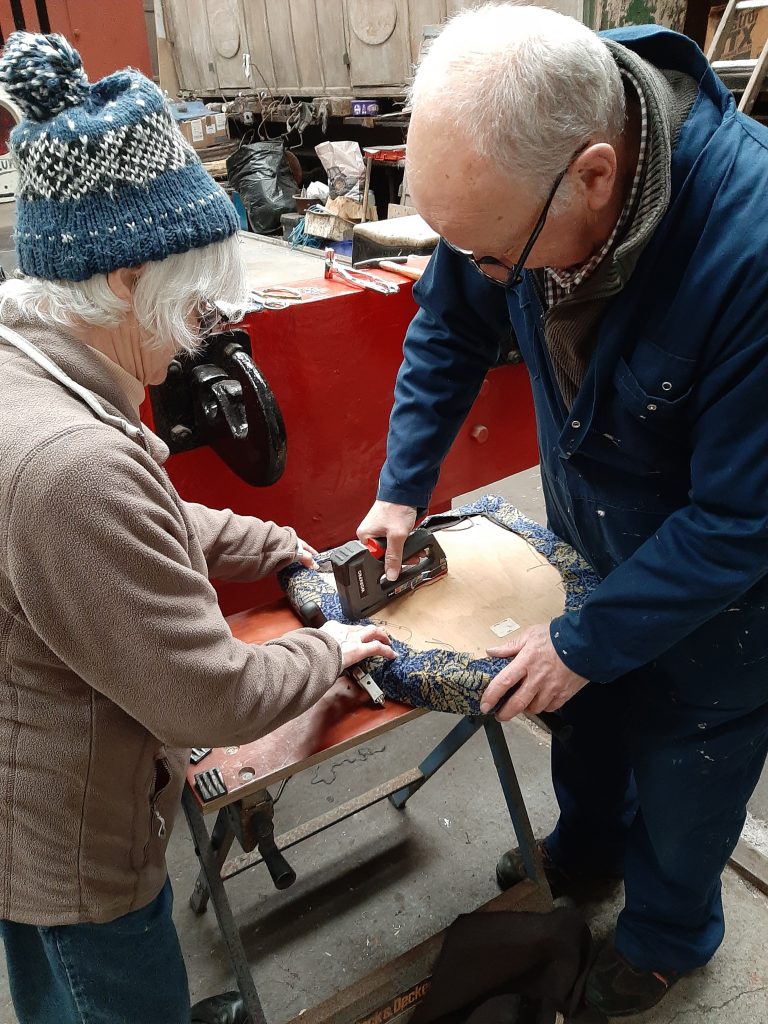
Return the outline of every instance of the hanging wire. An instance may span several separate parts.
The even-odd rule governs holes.
[[[292,776],[289,776],[281,782],[277,794],[273,799],[273,806],[278,802],[283,793],[288,782],[291,780]]]

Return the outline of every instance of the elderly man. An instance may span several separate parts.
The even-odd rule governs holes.
[[[487,688],[485,709],[509,695],[499,717],[559,708],[574,730],[568,748],[553,744],[552,771],[561,816],[542,846],[553,888],[596,875],[624,876],[625,902],[612,943],[601,953],[588,982],[589,1002],[611,1015],[630,1015],[656,1004],[680,975],[708,962],[724,937],[720,875],[739,835],[768,747],[768,409],[768,291],[766,287],[768,131],[741,115],[693,42],[668,30],[641,27],[594,35],[575,21],[541,9],[501,4],[466,13],[450,23],[423,61],[415,80],[408,157],[409,185],[418,210],[443,239],[415,293],[421,308],[407,334],[377,501],[360,528],[360,536],[388,535],[388,573],[397,575],[404,536],[429,501],[442,461],[490,367],[506,352],[511,326],[530,374],[536,409],[543,486],[550,526],[589,560],[603,580],[581,609],[525,631],[493,652],[514,659]],[[504,887],[521,877],[520,859],[514,851],[501,857],[496,874]]]
[[[313,552],[288,528],[183,502],[162,467],[169,450],[139,422],[145,384],[160,383],[174,354],[200,346],[217,298],[241,306],[247,295],[234,209],[176,128],[158,89],[138,72],[124,70],[90,86],[77,55],[62,37],[19,34],[9,37],[0,66],[0,81],[28,116],[10,137],[20,174],[16,244],[23,277],[0,288],[0,360],[4,392],[0,416],[0,650],[2,657],[0,696],[0,933],[4,939],[12,997],[20,1024],[190,1024],[188,983],[173,923],[165,854],[192,746],[246,743],[310,707],[332,685],[342,668],[373,654],[394,657],[385,635],[374,629],[298,630],[260,648],[233,639],[207,577],[253,581],[298,558],[311,565]],[[197,1004],[190,1019],[201,1024],[245,1024],[243,1004],[232,994]]]

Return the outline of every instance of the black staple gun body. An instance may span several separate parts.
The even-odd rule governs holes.
[[[446,554],[432,533],[422,527],[412,532],[406,540],[403,553],[403,564],[400,575],[396,581],[387,580],[384,573],[383,559],[385,551],[382,541],[370,540],[366,546],[358,541],[352,541],[333,550],[329,555],[344,615],[353,620],[365,618],[376,612],[394,598],[435,580],[447,572]],[[418,561],[407,563],[418,555]]]

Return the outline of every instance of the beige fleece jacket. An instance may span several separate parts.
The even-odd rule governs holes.
[[[146,429],[140,443],[96,418],[81,400],[0,337],[0,918],[39,925],[108,921],[150,902],[165,882],[164,851],[179,804],[190,747],[245,743],[305,711],[331,686],[341,670],[341,649],[329,635],[300,629],[260,647],[233,639],[208,578],[254,581],[291,561],[297,540],[291,529],[182,501],[162,467],[169,450]],[[60,332],[8,315],[3,322],[38,346],[77,382],[91,390],[111,413],[139,426],[137,414],[98,354]]]

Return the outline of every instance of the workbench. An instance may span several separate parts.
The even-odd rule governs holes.
[[[190,765],[182,803],[200,864],[200,874],[189,903],[200,914],[211,900],[232,969],[254,1024],[267,1024],[225,888],[225,882],[267,860],[275,887],[287,888],[296,877],[281,853],[387,798],[399,810],[480,728],[485,731],[515,834],[527,859],[529,879],[491,901],[482,910],[550,910],[551,897],[501,725],[493,717],[461,718],[445,739],[416,767],[274,839],[272,828],[272,799],[267,789],[309,767],[381,735],[428,712],[390,701],[383,709],[375,708],[356,685],[344,677],[308,712],[258,741],[237,747],[216,748],[198,765]],[[441,932],[319,1005],[302,1013],[289,1024],[352,1024],[374,1020],[389,1007],[390,1014],[378,1018],[404,1022],[428,989],[428,978],[443,942]],[[249,643],[262,643],[301,625],[285,601],[234,616],[229,620],[234,635]],[[204,804],[194,786],[194,776],[207,766],[219,766],[229,791],[226,796]],[[246,851],[228,859],[235,837]],[[205,824],[205,814],[218,813],[211,833]]]
[[[183,803],[201,867],[190,905],[201,914],[211,898],[233,970],[255,1024],[267,1024],[225,890],[225,882],[263,862],[278,890],[289,887],[296,877],[283,853],[385,799],[400,810],[478,730],[485,733],[507,811],[525,862],[528,880],[493,900],[484,909],[550,909],[551,897],[502,726],[494,717],[474,713],[453,715],[450,733],[413,768],[274,839],[273,802],[269,789],[303,770],[370,741],[430,711],[388,700],[382,708],[371,704],[365,691],[344,676],[304,715],[251,744],[216,749],[188,771]],[[466,518],[438,517],[435,535],[448,553],[449,575],[415,593],[395,598],[373,618],[387,629],[400,650],[402,665],[408,665],[408,652],[424,652],[417,675],[430,674],[427,694],[441,688],[441,677],[455,702],[462,700],[457,677],[448,684],[451,659],[477,658],[467,668],[487,663],[485,648],[500,638],[499,625],[509,632],[551,618],[579,602],[590,586],[590,570],[568,546],[497,498],[485,498],[459,513]],[[442,942],[438,934],[325,1003],[300,1015],[303,1024],[344,1024],[405,1019],[427,991],[429,974]],[[282,602],[233,616],[228,620],[234,636],[248,643],[262,643],[302,625],[287,602]],[[204,802],[194,780],[198,772],[218,768],[227,793]],[[307,586],[320,586],[316,571],[306,570]],[[211,833],[207,830],[205,814],[218,813]],[[236,838],[244,853],[229,857]],[[476,909],[457,906],[457,912]]]

